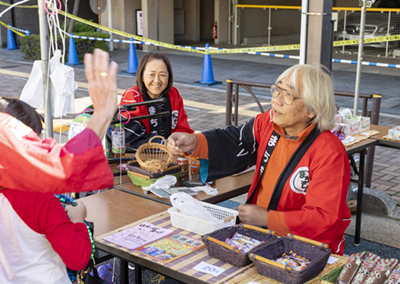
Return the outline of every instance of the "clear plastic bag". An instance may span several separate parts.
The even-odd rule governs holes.
[[[178,192],[180,193],[175,193],[171,195],[170,200],[173,207],[180,211],[183,215],[187,216],[218,223],[223,221],[211,215],[207,209],[197,200],[191,196],[182,192]]]

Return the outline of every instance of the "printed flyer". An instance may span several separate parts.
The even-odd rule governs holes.
[[[103,238],[105,240],[126,248],[131,249],[135,249],[143,246],[154,241],[169,235],[173,233],[173,230],[166,229],[158,227],[148,222],[143,223],[136,226],[119,232]]]
[[[197,240],[180,234],[175,234],[139,248],[136,250],[151,257],[157,260],[164,262],[168,262],[199,249],[205,246],[201,240]]]

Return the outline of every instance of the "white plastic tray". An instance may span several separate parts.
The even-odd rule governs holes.
[[[210,233],[218,229],[235,225],[236,221],[236,217],[238,216],[238,211],[207,203],[204,202],[200,202],[209,212],[212,216],[218,218],[221,222],[216,222],[208,221],[190,216],[186,216],[177,211],[177,209],[173,207],[169,208],[168,211],[171,217],[171,222],[173,226],[182,229],[195,233],[203,235]],[[222,220],[231,216],[234,218],[227,218],[231,220],[226,221]]]

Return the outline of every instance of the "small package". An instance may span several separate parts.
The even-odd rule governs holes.
[[[345,134],[348,135],[354,135],[360,132],[360,121],[355,120],[351,119],[343,119],[341,123],[346,125],[345,130]]]
[[[397,126],[391,129],[389,129],[388,133],[388,137],[391,139],[396,140],[400,140],[400,126]]]
[[[338,278],[336,283],[339,284],[349,284],[358,270],[365,256],[365,252],[361,252],[353,254],[352,254],[343,268]]]
[[[342,115],[339,113],[335,115],[335,123],[337,124],[342,122]]]
[[[398,263],[394,269],[386,279],[384,283],[384,284],[397,283],[399,282],[400,278],[400,264]]]
[[[334,135],[335,133],[335,137],[336,135],[340,140],[344,140],[346,135],[345,132],[345,125],[341,124],[337,124],[334,129],[331,130]]]
[[[359,284],[363,283],[363,282],[372,271],[376,263],[380,262],[381,258],[378,256],[370,252],[367,252],[366,256],[359,269],[354,277],[351,282],[351,284]]]
[[[360,132],[366,131],[370,130],[370,119],[369,117],[365,117],[361,116],[360,125]]]
[[[350,109],[348,108],[340,108],[338,112],[341,114],[343,120],[344,119],[352,119],[352,113]]]
[[[389,275],[396,265],[398,261],[396,261],[398,260],[393,258],[391,259],[382,259],[378,262],[377,262],[375,266],[364,281],[364,283],[377,284],[382,284]]]

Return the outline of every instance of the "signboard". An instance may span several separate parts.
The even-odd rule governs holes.
[[[138,10],[137,8],[136,13],[136,34],[140,36],[143,36],[143,17],[142,10]]]

